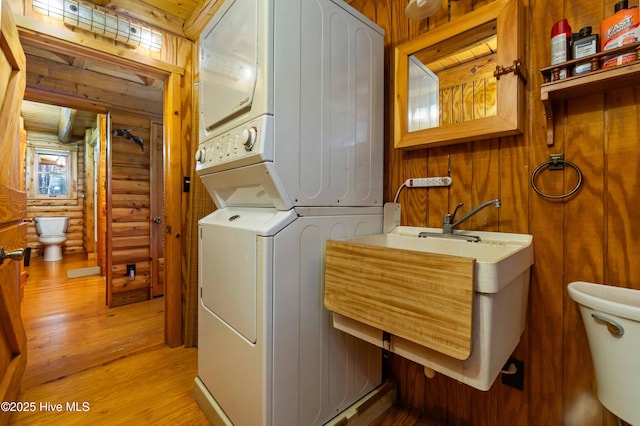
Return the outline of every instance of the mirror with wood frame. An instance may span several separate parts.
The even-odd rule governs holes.
[[[522,133],[524,86],[526,76],[521,62],[522,54],[519,22],[522,15],[519,0],[497,0],[491,3],[396,47],[395,62],[394,147],[404,149],[415,149],[452,144]]]

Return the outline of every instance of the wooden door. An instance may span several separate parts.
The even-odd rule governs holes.
[[[0,151],[2,155],[2,163],[0,167],[0,244],[6,251],[24,248],[26,244],[26,224],[23,220],[26,216],[26,193],[21,190],[21,149],[19,132],[20,128],[20,109],[25,87],[25,71],[26,59],[18,38],[18,33],[7,1],[1,1],[0,32],[0,48],[2,55],[0,62]],[[26,337],[20,313],[20,269],[21,264],[19,260],[4,260],[0,266],[0,335],[0,401],[15,401],[19,390],[21,380],[26,364]],[[0,424],[7,424],[10,411],[0,410]]]
[[[148,300],[151,296],[151,175],[151,153],[154,145],[150,142],[150,121],[148,116],[114,109],[111,113],[110,130],[110,142],[107,147],[107,238],[108,242],[107,255],[107,304],[111,307]]]
[[[164,295],[164,228],[163,224],[164,220],[164,191],[163,168],[163,130],[162,123],[152,122],[150,143],[151,147],[151,238],[151,297],[156,297]]]

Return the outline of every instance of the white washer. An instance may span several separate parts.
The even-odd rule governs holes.
[[[382,232],[382,218],[378,208],[320,208],[279,211],[273,209],[239,208],[228,207],[217,211],[200,221],[200,283],[198,393],[209,393],[215,402],[217,416],[236,425],[308,425],[323,424],[381,383],[381,354],[380,349],[332,328],[330,314],[323,307],[323,267],[324,247],[327,239],[340,239]]]
[[[200,98],[201,102],[200,143],[196,158],[196,170],[219,209],[200,221],[199,274],[198,376],[196,380],[196,398],[212,423],[242,426],[303,426],[324,424],[381,383],[381,349],[334,329],[323,305],[324,248],[326,240],[382,233],[383,163],[383,31],[341,0],[225,0],[201,36]]]

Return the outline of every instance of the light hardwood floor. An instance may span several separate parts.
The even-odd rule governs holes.
[[[19,398],[23,402],[35,403],[35,411],[14,413],[10,421],[14,425],[87,425],[133,424],[208,425],[207,421],[195,402],[193,394],[193,380],[197,373],[197,348],[168,348],[163,342],[164,302],[162,298],[112,309],[106,308],[104,280],[97,276],[67,279],[66,270],[94,265],[77,255],[71,255],[59,262],[44,262],[33,253],[22,308],[28,343],[28,360]],[[56,411],[56,404],[61,404],[61,412]],[[75,402],[79,411],[71,411]]]

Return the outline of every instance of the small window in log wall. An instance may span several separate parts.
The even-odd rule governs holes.
[[[35,146],[28,146],[26,160],[27,192],[30,199],[59,199],[64,200],[77,198],[77,175],[76,171],[77,163],[77,150],[75,147],[67,149],[57,149],[43,148]]]
[[[67,198],[69,194],[70,160],[69,152],[60,151],[40,150],[36,149],[36,156],[35,160],[36,164],[37,182],[37,197],[41,197],[45,196],[52,197],[60,197]]]

